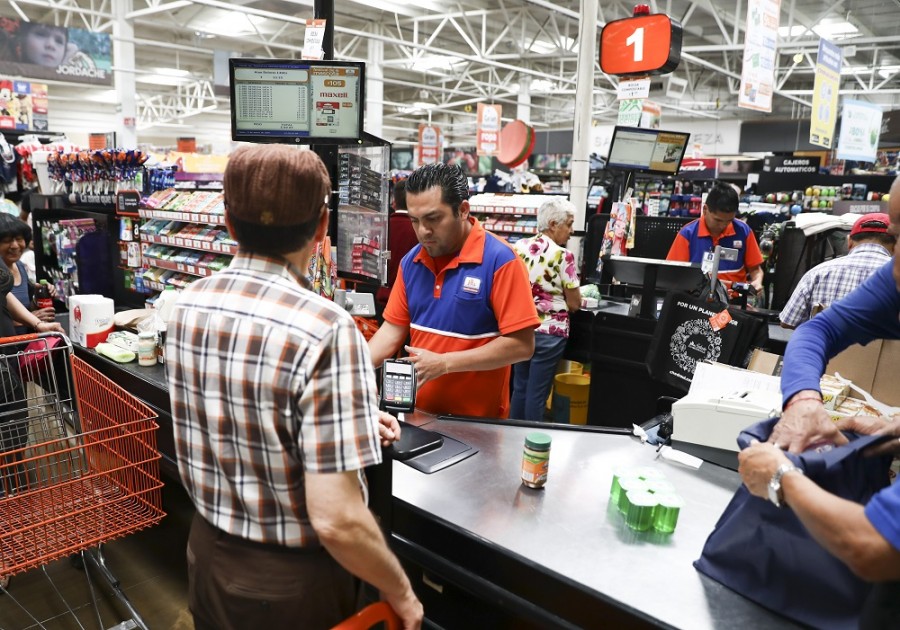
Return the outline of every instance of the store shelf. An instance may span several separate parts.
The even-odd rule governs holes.
[[[164,260],[145,255],[144,260],[153,267],[180,272],[199,277],[205,277],[213,275],[217,271],[202,266],[171,261]]]
[[[493,224],[485,223],[483,228],[492,232],[506,234],[533,234],[537,232],[536,227],[532,226],[519,226],[497,227]]]
[[[219,215],[183,212],[152,209],[142,209],[138,210],[141,218],[150,219],[159,219],[171,221],[177,221],[189,223],[198,223],[210,225],[225,226],[224,215]]]
[[[234,255],[238,252],[238,247],[218,242],[214,242],[184,238],[176,236],[164,236],[142,233],[141,240],[144,242],[168,245],[193,250]]]
[[[477,214],[492,215],[505,215],[528,216],[537,216],[537,209],[523,208],[512,206],[500,206],[494,207],[474,206],[470,208],[470,212]]]

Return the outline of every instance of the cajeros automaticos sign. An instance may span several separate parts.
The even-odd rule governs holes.
[[[650,14],[646,5],[638,5],[635,9],[635,16],[610,22],[602,29],[600,39],[600,66],[604,73],[618,76],[641,75],[660,75],[674,71],[680,62],[682,41],[682,28],[680,23],[664,14]]]

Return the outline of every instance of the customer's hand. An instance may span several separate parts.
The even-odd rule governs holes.
[[[408,359],[415,367],[418,387],[422,385],[448,373],[445,357],[441,354],[420,348],[409,346],[404,346],[409,355]]]
[[[781,450],[770,443],[763,443],[753,440],[750,446],[743,450],[738,455],[739,466],[738,470],[743,482],[751,494],[764,499],[768,498],[768,484],[780,465],[784,463],[790,463],[790,461]]]
[[[775,427],[768,441],[785,450],[795,453],[801,453],[811,446],[823,443],[829,443],[838,445],[847,443],[847,439],[838,429],[825,409],[821,400],[809,395],[808,391],[801,391],[793,398],[798,398],[797,402],[788,401],[788,405]],[[799,399],[807,395],[808,399]]]
[[[848,431],[857,433],[863,435],[871,435],[886,427],[889,423],[888,419],[883,417],[863,416],[850,416],[839,420],[835,424],[836,428],[842,431]]]
[[[47,322],[43,321],[35,327],[35,332],[40,333],[56,332],[60,333],[65,334],[65,330],[63,328],[59,323],[55,322]]]
[[[379,411],[379,423],[378,428],[382,446],[388,446],[392,443],[400,439],[401,428],[396,418],[384,411]]]
[[[32,313],[44,322],[51,322],[55,320],[55,316],[56,314],[55,309],[51,307],[46,307],[48,308],[43,308],[32,311]]]
[[[422,604],[416,597],[410,586],[402,596],[396,597],[381,593],[382,597],[393,609],[400,618],[401,622],[401,626],[403,630],[420,630],[424,616],[424,610]]]
[[[837,426],[842,430],[847,430],[866,435],[876,435],[891,436],[886,441],[868,448],[864,452],[864,456],[883,456],[887,455],[896,456],[900,455],[900,420],[896,416],[893,420],[883,417],[854,416],[838,421]]]

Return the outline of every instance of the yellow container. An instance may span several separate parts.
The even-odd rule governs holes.
[[[552,408],[552,416],[554,422],[584,425],[587,423],[587,418],[590,378],[582,374],[556,374],[554,386]]]
[[[561,360],[558,364],[556,374],[575,374],[579,375],[583,374],[583,364],[575,361]],[[553,387],[552,385],[546,401],[546,410],[552,410]]]

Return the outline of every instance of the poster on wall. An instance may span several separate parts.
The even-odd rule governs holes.
[[[816,66],[809,143],[827,148],[832,148],[834,130],[837,118],[838,96],[842,58],[842,49],[834,44],[824,39],[820,39]]]
[[[82,29],[55,26],[9,18],[0,18],[0,73],[36,79],[69,81],[102,85],[113,85],[110,34],[98,33]]]
[[[500,139],[502,108],[502,105],[488,105],[480,102],[477,107],[477,113],[476,148],[479,156],[492,157],[498,155],[500,150]]]
[[[641,120],[643,108],[643,99],[621,99],[619,102],[619,108],[617,120],[617,126],[638,127]]]
[[[659,129],[661,120],[662,110],[660,104],[649,100],[643,100],[639,126],[643,128],[655,129]]]
[[[774,88],[774,75],[776,63],[776,54],[780,9],[780,0],[748,0],[744,54],[740,89],[738,97],[738,107],[771,113]]]
[[[881,125],[882,111],[880,107],[871,103],[856,100],[844,99],[841,120],[841,126],[836,157],[840,160],[851,160],[863,162],[875,162]]]
[[[48,121],[48,90],[46,84],[36,83],[0,78],[0,130],[11,129],[20,130],[45,131],[49,128]]]
[[[418,145],[419,153],[419,166],[437,163],[441,159],[442,149],[442,135],[439,127],[428,124],[419,124],[419,141]]]

